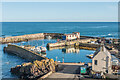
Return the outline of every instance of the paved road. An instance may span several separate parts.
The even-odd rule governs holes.
[[[64,66],[63,70],[59,71],[54,73],[47,77],[50,78],[75,78],[76,76],[76,72],[79,68],[81,66],[77,65],[64,65]]]

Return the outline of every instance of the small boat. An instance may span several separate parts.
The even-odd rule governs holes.
[[[41,50],[39,46],[35,48],[34,51],[35,52],[39,53],[40,55],[41,51]]]
[[[92,44],[95,44],[95,42],[93,41],[89,42]]]
[[[47,39],[52,39],[52,37],[50,36],[46,36]]]
[[[85,56],[92,59],[93,58],[93,54],[88,54],[90,55],[87,55]]]
[[[42,47],[41,45],[40,50],[41,48],[41,52],[46,52],[47,48],[46,50],[46,47]]]
[[[45,48],[47,47],[43,47],[44,45],[44,40],[42,43],[42,46],[38,46],[33,50],[36,52],[40,54],[43,53],[45,54],[47,49]]]
[[[38,53],[45,53],[47,49],[46,48],[46,47],[39,46],[35,48],[34,51]]]

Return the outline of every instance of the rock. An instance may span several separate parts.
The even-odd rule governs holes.
[[[43,76],[44,75],[51,71],[54,72],[56,71],[57,62],[53,62],[55,61],[52,59],[44,59],[40,61],[37,60],[32,63],[31,62],[27,63],[23,63],[22,65],[17,65],[16,67],[12,68],[11,67],[11,71],[12,73],[17,75],[21,78],[27,79],[31,79]]]

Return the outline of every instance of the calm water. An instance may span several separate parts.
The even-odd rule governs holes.
[[[79,32],[82,34],[80,35],[93,36],[106,37],[110,38],[112,37],[116,38],[118,37],[117,32],[118,34],[118,24],[116,23],[107,23],[97,22],[93,23],[89,22],[88,24],[87,22],[81,23],[83,22],[79,23],[74,22],[74,23],[63,22],[57,23],[59,22],[41,22],[43,23],[35,22],[30,23],[28,22],[24,22],[26,23],[20,22],[22,23],[16,22],[13,23],[9,22],[6,22],[2,23],[2,35],[8,36],[12,36],[28,34],[39,33],[45,32],[52,33],[64,33]],[[94,51],[86,50],[78,50],[77,49],[78,53],[70,52],[66,53],[65,51],[64,53],[64,49],[57,49],[53,50],[47,50],[46,54],[45,56],[49,58],[53,58],[55,61],[57,56],[57,60],[62,62],[63,56],[64,58],[64,62],[91,62],[91,60],[86,57],[86,54],[90,54],[95,52]],[[2,49],[1,47],[0,54],[1,54],[0,57],[2,59],[2,63],[0,63],[1,66],[2,64],[2,77],[7,78],[15,77],[17,76],[13,75],[9,72],[11,67],[22,64],[23,62],[27,62],[27,61],[16,56],[11,54],[5,53],[2,50],[5,45],[1,45]],[[27,45],[27,44],[35,46],[40,45],[42,45],[44,41],[44,45],[45,47],[47,43],[52,43],[57,41],[55,40],[50,40],[44,39],[46,40],[34,40],[24,43],[23,44],[23,45]],[[68,48],[65,50],[76,50],[73,48]],[[19,45],[20,45],[20,43],[16,43]]]

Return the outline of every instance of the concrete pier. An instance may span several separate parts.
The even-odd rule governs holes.
[[[10,44],[6,47],[4,47],[4,51],[9,52],[7,53],[12,53],[16,55],[29,61],[33,61],[38,60],[46,59],[46,57],[44,57],[39,54],[24,48],[23,48],[20,46]]]

